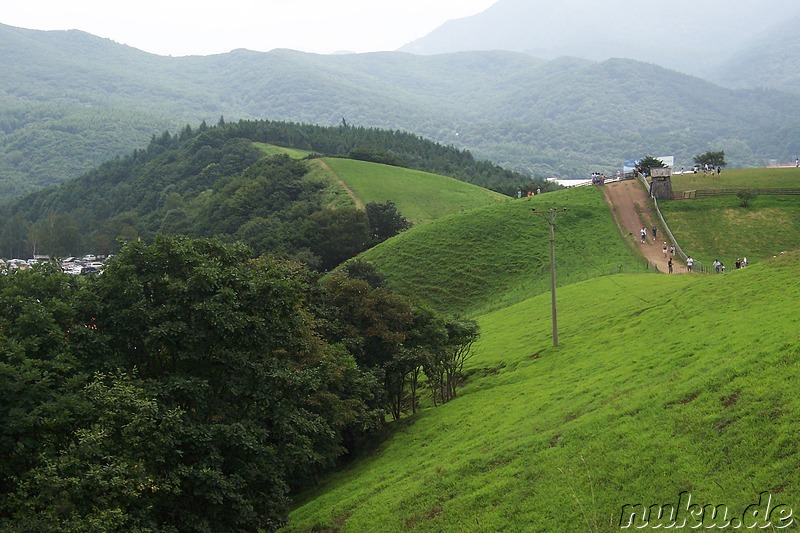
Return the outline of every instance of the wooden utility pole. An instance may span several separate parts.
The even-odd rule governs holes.
[[[532,211],[537,215],[548,216],[550,229],[550,262],[551,284],[551,305],[553,346],[557,348],[558,344],[557,307],[556,302],[556,284],[555,261],[554,244],[555,240],[554,235],[554,223],[558,212],[554,207],[545,212],[536,212],[535,207]]]

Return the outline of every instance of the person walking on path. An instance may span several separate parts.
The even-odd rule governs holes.
[[[652,236],[654,241],[654,243],[657,237],[657,230],[656,226],[653,226],[651,230],[652,232]]]
[[[693,268],[694,259],[690,256],[687,259],[686,264],[687,262],[687,268],[689,272],[692,272]]]
[[[667,243],[665,240],[663,243],[662,249],[664,256],[665,260],[667,258],[667,254],[668,250]]]
[[[668,261],[668,273],[671,274],[673,273],[673,262],[671,257]]]
[[[641,227],[643,228],[640,231],[641,239],[641,243],[644,244],[646,243],[646,238],[647,232],[645,227]]]

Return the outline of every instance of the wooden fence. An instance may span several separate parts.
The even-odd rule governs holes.
[[[722,196],[735,196],[741,191],[746,191],[761,195],[800,195],[800,188],[753,188],[751,189],[718,189],[700,190],[678,191],[673,194],[673,199],[687,199],[704,198]]]

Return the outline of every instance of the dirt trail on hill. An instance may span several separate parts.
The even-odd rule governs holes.
[[[337,182],[345,191],[348,195],[354,202],[357,209],[364,210],[365,206],[363,202],[345,183],[330,167],[327,163],[320,159],[314,161],[316,161],[318,165],[324,169],[328,173],[335,178]]]
[[[616,222],[626,240],[630,240],[639,249],[643,256],[661,272],[668,272],[668,257],[665,257],[662,248],[665,238],[663,229],[646,190],[638,180],[628,180],[608,184],[603,186],[604,198],[609,205]],[[685,264],[674,258],[673,263],[673,273],[687,273]],[[641,244],[641,229],[643,225],[647,230],[646,243]],[[658,229],[657,238],[654,242],[651,230],[655,225]]]

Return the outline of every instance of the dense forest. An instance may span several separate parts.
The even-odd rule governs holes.
[[[613,172],[626,160],[644,153],[675,156],[677,166],[691,166],[693,155],[708,150],[725,150],[732,167],[763,165],[771,159],[792,162],[800,151],[800,96],[771,89],[732,90],[651,64],[622,59],[595,62],[567,57],[546,61],[526,54],[500,51],[469,52],[423,57],[401,52],[323,56],[284,50],[263,53],[241,50],[215,56],[175,58],[156,56],[80,32],[40,32],[0,26],[0,159],[0,201],[80,176],[110,158],[127,154],[163,131],[178,132],[186,124],[214,123],[221,115],[230,121],[266,119],[336,126],[344,119],[352,126],[412,132],[533,177],[587,177],[594,171]]]
[[[269,253],[298,260],[319,270],[328,270],[366,249],[392,234],[378,228],[380,205],[361,211],[351,204],[331,205],[325,192],[333,185],[309,173],[309,162],[292,159],[286,155],[268,156],[260,150],[257,143],[267,143],[322,154],[356,158],[443,174],[512,195],[519,187],[531,184],[529,178],[485,161],[477,161],[469,152],[435,143],[405,132],[347,126],[326,127],[274,121],[243,121],[228,123],[221,119],[216,126],[185,127],[180,133],[154,136],[146,148],[135,150],[131,155],[112,159],[80,178],[60,186],[35,193],[0,208],[0,256],[26,258],[37,253],[61,257],[90,253],[106,255],[117,250],[119,241],[150,240],[157,234],[180,234],[199,237],[215,237],[247,243],[258,254]],[[556,185],[539,180],[539,185],[546,190]]]
[[[354,262],[342,272],[320,280],[300,264],[255,256],[251,248],[214,240],[159,236],[149,245],[139,241],[128,244],[107,265],[102,276],[71,276],[48,264],[0,275],[0,528],[4,531],[206,531],[211,532],[273,530],[285,522],[292,493],[315,483],[329,468],[374,446],[389,429],[386,421],[414,411],[423,393],[421,375],[434,404],[454,398],[464,362],[479,333],[476,323],[446,317],[408,304],[382,286],[381,277],[366,263]]]

